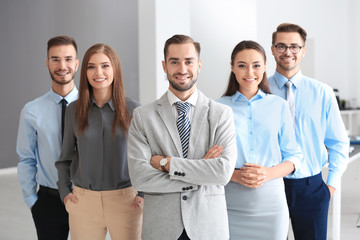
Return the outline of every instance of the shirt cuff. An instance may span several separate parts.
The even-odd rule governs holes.
[[[329,171],[327,182],[327,185],[329,185],[335,188],[336,189],[339,185],[341,181],[341,174],[340,174],[336,172]]]
[[[69,194],[72,193],[72,190],[71,190],[67,188],[63,189],[59,188],[60,197],[62,202],[63,202],[65,197]]]
[[[137,196],[144,198],[144,192],[138,192]]]
[[[30,208],[35,204],[38,199],[38,198],[37,194],[33,194],[29,196],[24,199],[27,206]]]

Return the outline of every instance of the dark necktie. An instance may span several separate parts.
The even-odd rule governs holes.
[[[61,128],[62,138],[63,140],[64,130],[65,114],[65,112],[67,105],[67,101],[63,98],[61,101],[62,107],[61,122]]]
[[[182,146],[183,153],[183,157],[185,158],[187,157],[189,141],[190,131],[190,121],[188,115],[188,114],[190,107],[190,103],[186,102],[183,103],[179,101],[180,102],[176,102],[177,109],[178,113],[177,126]]]

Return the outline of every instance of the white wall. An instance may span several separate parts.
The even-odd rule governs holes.
[[[275,63],[271,54],[270,48],[271,44],[271,34],[281,22],[289,22],[298,24],[304,28],[307,32],[310,43],[307,47],[307,54],[303,60],[302,67],[303,73],[328,84],[334,88],[338,88],[340,93],[340,97],[347,99],[353,98],[359,95],[359,91],[357,81],[359,81],[359,74],[356,69],[359,63],[356,57],[360,54],[356,37],[359,37],[359,16],[356,16],[359,11],[359,2],[355,0],[338,1],[334,0],[304,0],[300,2],[292,0],[280,0],[274,1],[262,0],[258,0],[258,33],[259,41],[266,48],[268,57],[268,74],[271,76],[275,68]]]
[[[138,0],[139,12],[139,23],[138,27],[139,31],[139,78],[140,100],[142,104],[151,102],[160,97],[168,88],[168,83],[166,75],[162,69],[163,51],[165,41],[175,34],[181,34],[190,35],[190,0]]]
[[[243,39],[255,39],[257,34],[256,21],[256,1],[242,0],[230,0],[222,1],[220,5],[217,0],[198,0],[194,1],[186,0],[138,0],[139,4],[139,55],[140,63],[139,67],[140,85],[140,99],[143,104],[153,101],[161,96],[168,89],[168,82],[162,68],[161,63],[163,59],[163,48],[166,40],[175,34],[182,34],[189,35],[196,41],[200,42],[201,46],[201,58],[203,62],[201,73],[199,74],[198,85],[199,89],[209,97],[215,99],[219,98],[224,92],[228,81],[228,77],[230,73],[230,58],[231,52],[237,43]],[[151,60],[155,61],[155,73],[153,70],[154,65]],[[154,31],[149,33],[148,28]]]
[[[201,58],[203,62],[201,73],[199,75],[198,88],[209,97],[215,99],[219,98],[226,90],[231,69],[230,67],[231,53],[236,44],[245,39],[249,40],[257,38],[257,1],[241,0],[229,0],[221,1],[220,5],[218,0],[197,0],[191,2],[191,36],[201,44]]]
[[[356,0],[349,0],[349,4],[348,8],[349,14],[349,22],[350,22],[348,39],[349,43],[349,50],[350,54],[348,55],[349,67],[350,88],[352,88],[356,95],[350,97],[356,98],[358,102],[360,108],[360,58],[359,60],[360,52],[360,1]]]
[[[156,0],[156,50],[156,67],[157,75],[159,78],[157,81],[157,99],[168,89],[168,81],[166,75],[163,70],[161,62],[164,60],[164,56],[163,51],[165,41],[172,36],[176,34],[181,34],[190,35],[190,24],[191,20],[190,13],[190,0]]]
[[[355,98],[360,95],[360,73],[357,69],[360,63],[357,57],[360,53],[359,43],[360,39],[360,3],[356,0],[346,0],[342,1],[334,0],[304,0],[300,2],[293,0],[278,0],[274,1],[262,0],[224,0],[220,2],[216,0],[198,0],[194,1],[184,0],[148,0],[153,2],[155,8],[152,21],[155,29],[155,44],[151,45],[156,72],[153,76],[156,80],[147,79],[156,87],[156,94],[149,92],[149,88],[144,87],[145,91],[140,91],[140,99],[144,99],[148,102],[157,98],[167,89],[168,84],[161,68],[162,52],[163,46],[166,39],[176,33],[188,34],[201,44],[202,49],[201,56],[203,67],[199,75],[198,88],[211,98],[216,99],[224,92],[230,71],[230,54],[235,45],[242,40],[256,40],[267,50],[267,71],[269,76],[273,74],[275,69],[275,62],[270,50],[272,33],[280,23],[287,22],[299,24],[308,32],[307,52],[300,68],[304,74],[326,83],[332,87],[339,89],[341,98],[348,100]],[[140,81],[145,81],[141,76]],[[147,0],[138,0],[142,2]]]

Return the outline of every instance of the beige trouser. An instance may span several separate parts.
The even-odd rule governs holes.
[[[66,209],[69,214],[70,235],[72,240],[82,240],[86,239],[97,240],[104,240],[108,229],[112,240],[132,240],[141,239],[142,217],[142,207],[133,208],[131,207],[134,199],[137,193],[132,187],[109,191],[92,191],[74,186],[73,192],[79,201],[75,203],[70,200],[66,201]]]

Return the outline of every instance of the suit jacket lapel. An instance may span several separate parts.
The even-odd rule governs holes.
[[[209,101],[207,97],[199,91],[198,99],[196,105],[194,113],[194,115],[192,118],[190,135],[188,153],[188,158],[193,158],[196,147],[199,137],[201,137],[200,134],[204,121],[207,119],[209,107]]]
[[[159,117],[162,121],[164,123],[165,127],[170,135],[174,145],[178,153],[181,158],[183,156],[181,143],[179,135],[177,130],[176,121],[174,120],[174,116],[172,108],[167,97],[167,93],[166,93],[158,100],[157,101],[158,107],[157,111],[159,115]]]

